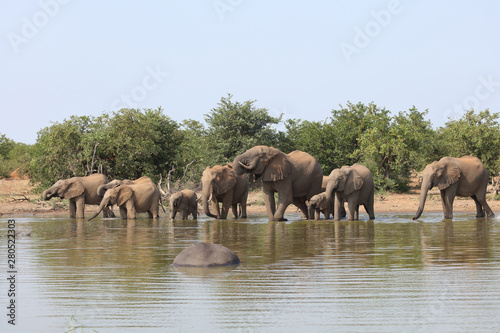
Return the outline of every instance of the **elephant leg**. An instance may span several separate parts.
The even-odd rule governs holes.
[[[127,218],[130,219],[136,219],[136,209],[133,203],[134,202],[131,202],[127,204]]]
[[[246,210],[247,206],[246,208],[247,203],[245,198],[245,200],[246,201],[240,202],[241,218],[247,218],[247,212]]]
[[[152,214],[151,210],[149,210],[147,211],[148,215],[149,218],[153,218],[153,212]]]
[[[308,211],[307,206],[303,200],[299,198],[294,198],[292,202],[293,204],[299,208],[304,215],[306,219],[312,219],[315,217],[313,216],[309,216],[309,212]],[[315,211],[316,209],[319,213],[319,208],[316,205]]]
[[[315,210],[314,218],[315,220],[319,220],[320,218],[320,210],[321,209],[317,208]]]
[[[263,197],[266,208],[267,213],[270,221],[274,221],[274,215],[276,210],[275,206],[274,193],[275,192],[263,190]]]
[[[170,218],[171,220],[175,219],[175,217],[177,213],[177,209],[173,208],[171,209]]]
[[[70,199],[70,203],[69,207],[70,213],[70,218],[76,218],[76,204],[74,200],[75,199]]]
[[[353,195],[348,198],[348,211],[349,209],[348,220],[351,221],[356,220],[356,209],[357,203]]]
[[[238,212],[238,205],[236,204],[232,204],[231,207],[232,209],[232,213],[234,218],[238,218],[239,217]]]
[[[372,189],[372,193],[369,196],[368,202],[365,204],[364,205],[365,210],[369,216],[370,221],[375,219],[374,208],[374,194]]]
[[[494,217],[495,215],[494,213],[488,204],[486,198],[486,194],[482,195],[476,195],[476,197],[479,202],[483,208],[485,213],[487,217]]]
[[[444,199],[445,211],[444,218],[447,219],[453,219],[453,204],[456,192],[456,186],[457,185],[453,184],[447,188],[444,192]]]
[[[195,219],[196,221],[197,217],[197,212],[198,214],[196,207],[192,212],[193,219]]]
[[[127,208],[124,206],[120,206],[120,217],[123,219],[127,219]]]
[[[84,218],[84,214],[85,200],[84,195],[80,196],[75,198],[76,212],[76,218]]]

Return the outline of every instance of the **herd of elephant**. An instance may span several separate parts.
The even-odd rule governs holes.
[[[211,218],[226,219],[231,206],[234,218],[247,216],[246,209],[249,186],[248,174],[252,174],[262,179],[263,195],[266,211],[270,221],[285,221],[284,215],[287,208],[292,203],[300,209],[306,219],[319,219],[322,212],[327,220],[332,215],[335,221],[347,216],[348,220],[357,220],[359,216],[359,206],[363,205],[370,219],[374,219],[374,184],[372,175],[369,169],[358,163],[332,170],[329,176],[324,176],[322,168],[316,159],[306,152],[296,151],[286,154],[275,148],[264,146],[255,146],[235,158],[231,165],[207,167],[203,173],[201,203],[205,214]],[[48,200],[54,196],[70,200],[70,218],[83,218],[85,204],[99,205],[98,211],[89,219],[94,218],[103,211],[103,217],[114,217],[111,205],[118,205],[121,218],[135,219],[136,213],[147,212],[150,218],[158,218],[163,192],[149,177],[142,177],[136,180],[117,180],[109,181],[103,174],[93,174],[89,176],[59,180],[51,187],[43,192],[43,199]],[[477,209],[476,217],[495,216],[486,201],[486,192],[489,180],[488,172],[480,160],[469,155],[459,158],[445,157],[426,166],[423,172],[419,207],[413,219],[418,219],[423,211],[428,191],[436,185],[440,191],[445,219],[453,219],[453,203],[455,196],[470,197],[474,200]],[[196,220],[198,212],[198,198],[194,191],[186,189],[170,195],[170,218],[174,219],[178,211],[184,220],[190,215]],[[209,201],[215,211],[210,212]],[[274,193],[278,193],[276,202]]]

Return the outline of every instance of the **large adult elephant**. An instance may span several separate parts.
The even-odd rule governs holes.
[[[343,202],[347,202],[349,211],[348,220],[359,220],[359,205],[363,205],[370,219],[374,219],[374,184],[372,175],[369,169],[360,164],[356,163],[351,166],[343,166],[342,168],[334,169],[330,174],[326,192],[327,199],[331,199],[335,191],[334,212],[334,220],[340,220],[342,213]]]
[[[108,178],[102,174],[93,174],[85,177],[75,177],[60,180],[55,183],[49,188],[43,192],[42,197],[45,200],[49,200],[54,197],[58,197],[62,199],[69,199],[70,205],[70,218],[84,218],[84,208],[86,204],[93,205],[100,205],[102,197],[97,194],[97,188],[102,185],[108,183]],[[114,217],[112,210],[107,207],[103,211],[103,217]]]
[[[105,207],[117,204],[120,209],[120,216],[124,219],[136,219],[136,213],[147,212],[150,218],[158,218],[161,195],[158,188],[149,177],[142,177],[133,181],[127,181],[128,184],[123,184],[107,189],[103,197],[98,210],[89,220],[95,218]]]
[[[275,148],[266,146],[255,146],[235,158],[233,164],[234,171],[238,175],[249,173],[262,177],[264,200],[268,216],[270,221],[285,221],[284,214],[287,207],[292,203],[296,205],[302,212],[306,218],[309,218],[307,208],[305,201],[310,199],[315,194],[320,193],[322,184],[323,174],[322,168],[315,158],[307,153],[300,151],[296,151],[286,154]],[[274,194],[278,192],[278,203],[276,208]]]
[[[231,206],[234,218],[238,218],[238,203],[240,206],[242,219],[247,217],[246,210],[249,184],[247,175],[236,175],[231,165],[216,165],[211,168],[207,167],[204,171],[202,177],[202,204],[205,214],[210,217],[221,219],[226,219],[228,214],[229,209]],[[210,212],[209,203],[210,197],[216,213],[215,215]],[[219,204],[222,203],[222,211]]]
[[[494,216],[493,212],[486,201],[486,190],[488,185],[489,179],[488,171],[477,157],[465,156],[460,158],[448,157],[444,157],[439,160],[427,165],[423,172],[419,206],[413,220],[419,219],[423,211],[428,191],[436,185],[440,191],[444,215],[445,219],[453,219],[453,204],[455,196],[470,197],[475,201],[477,212],[476,217],[485,217],[485,212],[488,217]]]

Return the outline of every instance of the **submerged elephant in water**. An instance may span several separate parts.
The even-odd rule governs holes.
[[[200,243],[201,244],[194,245],[185,249],[177,255],[173,262],[173,266],[196,267],[212,267],[236,265],[240,263],[240,260],[236,254],[228,248],[218,244]]]

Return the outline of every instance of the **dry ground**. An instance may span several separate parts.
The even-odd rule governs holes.
[[[0,214],[5,216],[27,214],[39,215],[44,214],[68,214],[68,209],[67,204],[58,199],[53,199],[49,201],[42,201],[40,194],[36,194],[32,192],[33,186],[29,186],[29,180],[25,179],[21,179],[14,174],[13,177],[6,179],[0,179]],[[408,194],[379,194],[375,196],[375,214],[380,213],[391,213],[414,214],[418,206],[418,196],[419,190],[415,183],[414,189]],[[265,208],[263,205],[261,190],[249,193],[248,206],[247,211],[249,214],[256,213],[265,213]],[[442,208],[438,190],[433,190],[428,197],[424,212],[442,212]],[[469,212],[475,215],[475,204],[471,198],[459,198],[457,197],[454,204],[454,211],[459,212]],[[488,198],[488,202],[493,211],[500,215],[500,201],[494,201]],[[289,213],[297,212],[297,208],[291,204],[287,211]],[[87,206],[86,211],[93,211],[97,207],[91,206]]]

